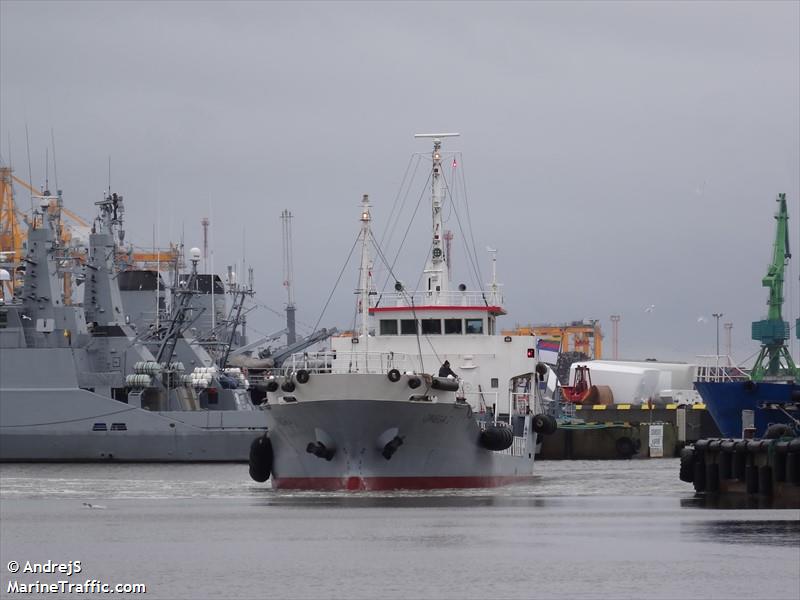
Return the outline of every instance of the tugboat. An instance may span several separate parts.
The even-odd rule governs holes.
[[[771,424],[786,424],[800,435],[800,370],[790,355],[785,341],[790,338],[789,325],[782,317],[784,271],[790,256],[787,203],[785,193],[777,196],[779,208],[775,217],[777,222],[772,261],[761,284],[769,289],[767,319],[752,322],[752,339],[761,342],[761,349],[753,368],[749,371],[729,365],[719,357],[715,357],[711,364],[699,365],[695,386],[724,437],[741,438],[745,434],[756,437],[763,436]],[[752,422],[743,423],[743,413],[754,416]],[[800,318],[795,325],[796,333],[800,338]]]
[[[265,407],[269,433],[252,441],[250,477],[265,482],[271,474],[273,489],[364,490],[488,487],[533,481],[535,451],[540,435],[556,430],[556,421],[543,412],[539,386],[531,386],[532,379],[538,381],[532,338],[496,335],[495,317],[505,313],[495,276],[488,291],[469,292],[463,284],[451,292],[447,266],[448,256],[442,228],[442,209],[446,192],[442,169],[441,139],[458,134],[422,134],[433,139],[431,182],[433,223],[431,249],[424,273],[425,291],[409,292],[395,277],[395,294],[378,295],[372,284],[371,233],[371,208],[367,195],[362,200],[360,220],[361,261],[358,299],[359,332],[333,338],[330,353],[295,355],[289,367],[269,382]],[[462,378],[454,379],[450,361]],[[433,351],[424,355],[422,345]]]

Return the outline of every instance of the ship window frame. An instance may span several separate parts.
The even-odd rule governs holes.
[[[440,318],[429,318],[420,320],[421,330],[422,335],[442,335],[442,324]]]
[[[400,335],[418,335],[418,329],[419,331],[418,323],[417,319],[400,319]],[[413,327],[408,327],[410,325]]]
[[[464,330],[463,319],[459,318],[454,319],[444,319],[444,331],[445,335],[462,335]],[[457,325],[457,331],[448,330],[448,328],[454,326],[452,325]]]
[[[471,334],[482,335],[484,332],[484,319],[480,318],[466,318],[465,321],[465,334]],[[471,331],[470,328],[471,324],[473,325],[476,323],[480,323],[480,326],[477,331]]]
[[[379,322],[379,329],[380,335],[398,335],[399,330],[398,321],[397,319],[381,319]]]

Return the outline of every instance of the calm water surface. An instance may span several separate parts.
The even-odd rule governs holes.
[[[709,506],[694,496],[691,486],[678,481],[676,459],[641,461],[599,462],[539,462],[539,480],[535,485],[487,490],[386,493],[318,493],[276,492],[249,479],[246,465],[0,465],[0,595],[6,598],[10,578],[20,582],[98,579],[106,583],[145,583],[149,592],[141,598],[495,598],[800,598],[800,511],[750,506]],[[81,560],[83,571],[78,575],[8,573],[8,561],[48,561]]]

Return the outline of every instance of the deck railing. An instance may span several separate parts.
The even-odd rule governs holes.
[[[379,296],[377,308],[384,307],[397,307],[450,306],[478,307],[493,306],[502,306],[503,302],[502,294],[498,291],[460,291],[448,292],[414,291],[401,293],[385,293]]]
[[[749,379],[750,377],[746,370],[733,364],[730,356],[716,355],[704,355],[698,357],[698,361],[696,379],[697,382],[723,382],[744,381]]]
[[[314,373],[364,373],[369,374],[388,373],[391,369],[396,369],[402,373],[410,372],[419,373],[418,358],[408,354],[391,352],[355,352],[325,351],[325,352],[293,354],[284,364],[282,370],[286,372],[295,372],[301,369]]]

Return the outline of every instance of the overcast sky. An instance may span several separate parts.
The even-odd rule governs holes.
[[[53,128],[59,181],[68,207],[89,218],[107,183],[110,154],[113,189],[126,197],[128,240],[145,247],[184,237],[187,247],[202,244],[201,217],[211,217],[215,270],[243,259],[254,267],[258,301],[278,311],[283,308],[280,211],[293,211],[295,291],[299,322],[314,325],[357,233],[360,194],[371,194],[376,233],[382,232],[412,153],[431,150],[414,132],[460,131],[444,148],[461,151],[476,245],[485,280],[491,271],[486,246],[498,248],[498,272],[509,313],[502,325],[601,319],[610,356],[610,314],[620,314],[620,355],[689,360],[715,351],[714,311],[733,324],[733,356],[750,364],[758,345],[750,340],[750,322],[765,316],[767,290],[760,285],[771,257],[777,193],[788,193],[794,262],[789,269],[784,318],[794,320],[799,314],[800,201],[800,4],[796,2],[554,3],[224,2],[0,2],[0,151],[19,177],[29,178],[24,126],[29,126],[32,182],[41,185]],[[321,325],[351,326],[357,263],[351,263]],[[416,283],[426,249],[427,211],[422,211],[398,270],[407,281]],[[452,220],[455,279],[472,284],[458,226]],[[282,319],[265,309],[251,319],[252,328],[266,332],[282,328]],[[415,203],[422,189],[423,177],[409,194]],[[17,193],[23,209],[28,194]]]

